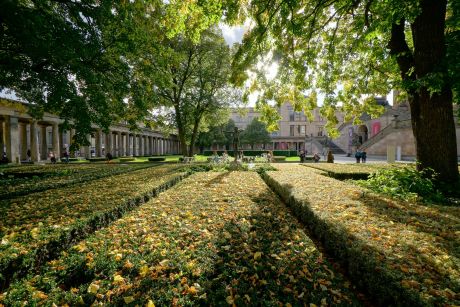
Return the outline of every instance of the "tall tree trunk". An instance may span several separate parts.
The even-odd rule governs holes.
[[[199,124],[201,119],[201,115],[200,118],[196,119],[195,120],[193,129],[191,137],[189,152],[189,156],[193,156],[194,152],[194,148],[196,140],[198,133]]]
[[[175,103],[174,105],[175,111],[175,117],[178,130],[178,137],[181,144],[181,152],[184,157],[187,156],[187,148],[185,134],[185,129],[179,107],[179,103]]]
[[[452,102],[452,91],[448,83],[446,62],[445,23],[447,0],[422,0],[421,5],[422,11],[411,26],[414,43],[414,51],[415,73],[418,80],[425,78],[433,74],[438,74],[437,78],[442,78],[443,86],[441,92],[430,95],[429,89],[425,87],[421,88],[416,96],[412,98],[411,109],[412,124],[417,150],[417,160],[421,163],[417,166],[421,169],[429,167],[434,169],[443,181],[454,181],[458,179],[456,135]]]
[[[416,144],[416,157],[419,162],[418,169],[432,168],[439,175],[439,179],[446,181],[456,181],[458,177],[456,138],[452,101],[452,91],[447,76],[445,34],[445,20],[447,0],[422,0],[420,4],[421,12],[411,25],[412,34],[414,43],[414,52],[410,50],[405,39],[404,19],[397,21],[393,24],[389,46],[391,54],[396,57],[404,84],[409,85],[406,89],[409,95],[409,99],[413,132]],[[423,84],[434,78],[439,78],[438,82],[442,83],[442,87],[439,92],[431,94],[428,86]]]

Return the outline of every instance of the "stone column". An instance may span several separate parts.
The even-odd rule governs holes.
[[[37,123],[34,119],[30,124],[30,143],[31,157],[32,161],[37,162],[40,160],[39,153],[39,149],[38,134],[37,135],[38,130]]]
[[[143,156],[144,154],[144,148],[143,135],[139,135],[139,156]]]
[[[120,157],[125,155],[124,151],[123,140],[122,132],[120,131],[118,131],[117,134],[118,138],[117,142],[118,150],[118,156]]]
[[[27,124],[23,123],[20,124],[21,140],[21,160],[27,160],[27,152],[28,148],[27,135]]]
[[[74,138],[76,131],[75,133],[75,129],[71,128],[73,129],[70,129],[69,140],[69,155],[70,153],[70,147],[74,142]]]
[[[144,156],[148,156],[149,155],[148,146],[149,148],[148,143],[148,136],[144,136]]]
[[[5,127],[5,138],[6,152],[9,162],[16,163],[20,163],[19,140],[20,133],[19,132],[19,124],[18,117],[10,116],[6,116]]]
[[[152,156],[154,154],[153,149],[154,148],[153,143],[153,137],[151,136],[149,136],[149,155]]]
[[[111,153],[112,155],[112,133],[109,129],[108,133],[106,133],[105,148],[105,155],[107,155],[107,153]]]
[[[131,145],[132,147],[131,136],[129,132],[126,135],[126,155],[131,157],[132,153]]]
[[[45,125],[43,125],[39,128],[41,128],[40,133],[40,154],[41,160],[47,160],[47,154],[48,156],[47,150],[48,152],[47,143],[47,126]]]
[[[96,157],[102,157],[102,133],[101,129],[97,129],[95,133],[95,151]]]
[[[61,129],[59,132],[59,142],[61,150],[62,151],[61,154],[62,155],[64,154],[65,146],[64,138],[64,134],[65,132]]]
[[[91,157],[91,135],[89,134],[86,135],[86,140],[87,140],[89,144],[88,146],[84,146],[83,149],[84,147],[84,157],[88,159],[92,158]]]
[[[53,123],[52,128],[52,144],[54,155],[57,158],[55,159],[59,159],[60,155],[60,149],[59,134],[59,130],[58,123]]]

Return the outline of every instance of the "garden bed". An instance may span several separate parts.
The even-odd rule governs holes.
[[[74,246],[59,258],[48,263],[40,274],[13,284],[0,300],[4,304],[20,303],[26,301],[30,304],[59,305],[136,305],[140,306],[233,305],[289,306],[294,305],[360,305],[350,290],[352,286],[341,277],[316,248],[297,221],[255,172],[209,172],[195,174],[169,190],[107,227],[98,231],[85,240]]]
[[[277,172],[268,172],[263,175],[266,181],[293,209],[299,217],[323,243],[327,250],[345,264],[351,277],[364,288],[382,305],[397,305],[416,306],[439,305],[460,305],[460,208],[418,204],[388,199],[370,193],[350,183],[338,181],[320,174],[317,170],[293,165],[289,170],[286,166]]]
[[[79,165],[67,165],[56,168],[54,166],[43,166],[30,170],[23,168],[14,172],[5,173],[6,178],[0,181],[0,199],[7,199],[28,194],[56,188],[61,188],[72,184],[81,183],[102,178],[109,176],[116,175],[152,166],[150,165],[132,165],[100,164],[97,165],[81,164]]]
[[[108,224],[152,196],[174,184],[185,175],[176,173],[177,167],[166,166],[135,171],[130,173],[97,180],[79,185],[37,193],[16,199],[0,201],[0,213],[3,218],[0,222],[0,236],[1,240],[0,249],[0,288],[4,288],[16,275],[21,276],[29,270],[38,268],[46,261],[54,257],[68,246],[77,242],[95,230]]]

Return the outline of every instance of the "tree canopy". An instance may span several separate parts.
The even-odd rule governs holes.
[[[222,122],[222,111],[235,101],[234,92],[228,85],[231,59],[230,49],[225,42],[219,29],[211,28],[202,33],[198,43],[182,35],[171,38],[166,37],[160,47],[156,46],[147,51],[142,57],[143,65],[139,68],[140,72],[152,87],[151,98],[159,106],[163,106],[163,111],[154,119],[157,121],[161,120],[176,129],[181,143],[189,147],[183,146],[183,155],[193,155],[193,149],[200,129],[210,125]]]
[[[258,106],[264,112],[269,113],[270,108],[265,107],[273,101],[279,105],[287,101],[292,103],[296,111],[303,110],[307,113],[316,105],[310,95],[320,92],[325,97],[321,112],[328,120],[327,128],[332,136],[337,135],[335,112],[338,108],[346,113],[345,119],[359,123],[359,115],[364,112],[376,116],[383,110],[373,103],[373,95],[385,95],[391,89],[401,89],[409,100],[419,168],[433,168],[444,180],[456,180],[458,176],[455,129],[452,108],[452,95],[458,100],[459,60],[458,44],[459,26],[459,4],[455,1],[442,1],[423,0],[415,1],[333,0],[329,1],[315,0],[261,0],[248,2],[237,0],[229,1],[225,13],[228,22],[241,23],[248,17],[253,23],[234,59],[232,81],[239,85],[249,84],[248,90],[259,93]],[[262,63],[277,61],[280,67],[277,78],[271,79],[266,77]],[[276,120],[276,116],[269,114],[265,118]]]
[[[253,146],[257,144],[263,144],[271,142],[271,139],[265,123],[258,120],[258,118],[254,118],[251,122],[242,133],[241,138],[241,144],[247,144],[251,145],[252,150]]]

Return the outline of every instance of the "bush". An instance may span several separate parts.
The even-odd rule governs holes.
[[[88,158],[87,160],[91,162],[98,162],[105,161],[108,159],[104,157],[96,157],[94,158]]]
[[[122,162],[126,162],[135,161],[135,158],[131,157],[128,157],[124,158],[120,158],[119,161]]]
[[[431,169],[425,169],[421,171],[417,171],[415,168],[407,167],[401,167],[403,168],[385,169],[379,170],[375,173],[370,174],[368,180],[363,180],[357,181],[358,184],[375,192],[408,201],[440,202],[444,200],[443,196],[435,187],[434,182],[436,175]]]
[[[150,157],[149,156],[148,161],[153,162],[158,162],[165,161],[166,158],[164,157]]]
[[[286,157],[284,156],[274,156],[273,159],[275,162],[285,161]]]

